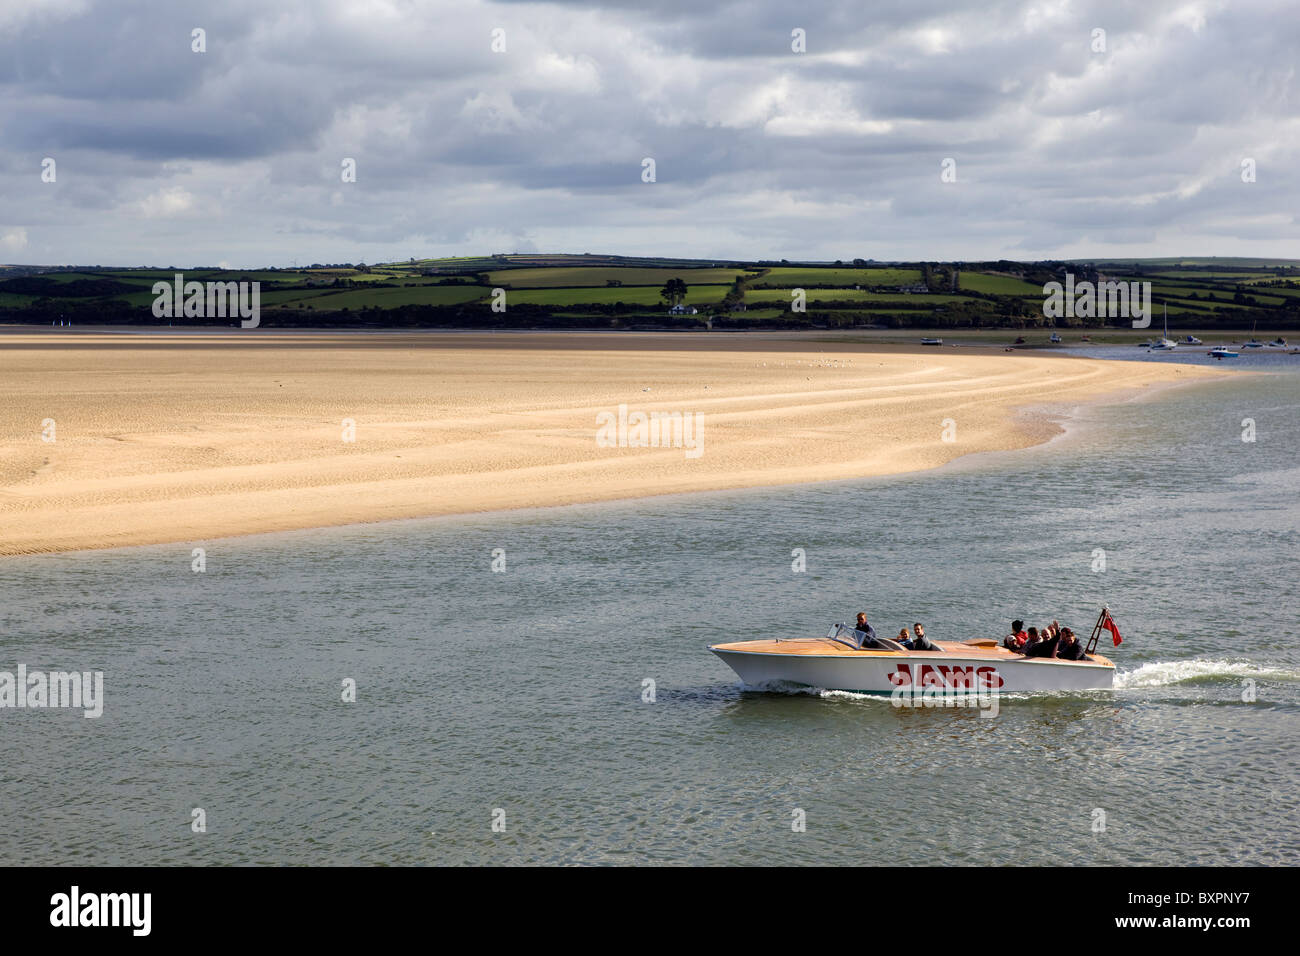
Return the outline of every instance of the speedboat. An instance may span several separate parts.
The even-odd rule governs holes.
[[[1220,346],[1212,349],[1206,354],[1219,360],[1227,358],[1234,358],[1239,357],[1239,352],[1231,350],[1224,346]]]
[[[1182,343],[1186,345],[1202,345],[1203,341],[1189,334],[1184,339]]]
[[[1276,347],[1285,348],[1287,345],[1286,339],[1279,337],[1267,345],[1270,347]]]
[[[1029,658],[990,639],[976,639],[963,642],[932,641],[938,651],[912,651],[890,639],[869,640],[863,632],[836,624],[825,637],[755,640],[710,645],[708,649],[727,663],[746,685],[757,686],[780,683],[860,693],[891,694],[899,688],[936,688],[952,692],[989,693],[1096,690],[1113,688],[1115,665],[1107,658],[1093,652],[1086,661],[1070,661],[1051,658]]]
[[[1058,333],[1053,332],[1049,339],[1052,344],[1060,344],[1062,341],[1062,339]]]
[[[923,338],[921,341],[921,345],[926,346],[942,346],[943,342],[941,338]]]

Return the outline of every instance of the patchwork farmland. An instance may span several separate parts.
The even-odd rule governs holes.
[[[1128,327],[1127,318],[1048,318],[1043,315],[1044,284],[1074,273],[1075,280],[1151,282],[1153,311],[1167,310],[1173,325],[1201,330],[1252,328],[1263,330],[1300,329],[1300,263],[1289,260],[1144,260],[1103,263],[1072,262],[880,263],[865,261],[818,263],[717,261],[582,255],[502,255],[418,260],[370,265],[346,263],[255,270],[0,266],[0,323],[69,324],[159,324],[152,311],[155,282],[173,283],[178,272],[189,282],[260,282],[261,324],[265,327],[350,327],[671,329],[842,328],[931,329]],[[172,324],[234,324],[229,320],[195,316],[165,320]]]

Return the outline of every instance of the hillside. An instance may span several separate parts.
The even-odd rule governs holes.
[[[302,268],[253,270],[7,266],[0,273],[0,323],[155,324],[153,285],[182,273],[186,282],[260,282],[262,327],[580,328],[601,329],[893,328],[906,329],[1129,327],[1127,319],[1045,318],[1043,284],[1063,280],[1068,270],[1077,280],[1150,281],[1156,323],[1166,307],[1171,321],[1182,328],[1283,330],[1300,328],[1300,263],[1294,260],[1159,259],[1082,263],[1049,262],[883,263],[862,260],[828,263],[673,259],[605,255],[525,254],[414,260],[376,264],[315,264]],[[233,325],[234,319],[177,317],[162,324]],[[671,279],[686,284],[673,314],[663,290]]]

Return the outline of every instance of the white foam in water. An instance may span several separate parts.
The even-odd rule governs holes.
[[[1114,683],[1115,688],[1128,688],[1165,686],[1207,678],[1300,679],[1300,674],[1287,670],[1265,667],[1251,663],[1194,659],[1186,661],[1144,663],[1133,671],[1116,672]]]
[[[859,695],[846,692],[830,691],[820,688],[779,680],[772,680],[751,684],[741,681],[739,685],[741,690],[747,692],[778,693],[784,694],[822,696],[842,693],[846,696],[861,697],[868,697],[873,695]]]

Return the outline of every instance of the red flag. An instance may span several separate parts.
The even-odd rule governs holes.
[[[1114,646],[1119,646],[1122,642],[1122,638],[1116,624],[1107,611],[1101,626],[1110,632],[1113,639]]]

